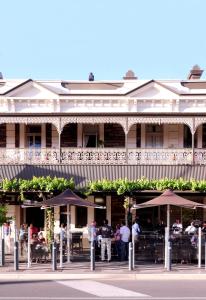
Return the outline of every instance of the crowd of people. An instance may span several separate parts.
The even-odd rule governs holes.
[[[166,225],[163,220],[159,220],[155,225],[152,223],[150,218],[147,218],[145,222],[140,222],[137,217],[131,226],[128,226],[123,219],[121,224],[117,224],[114,229],[108,224],[108,220],[105,219],[102,226],[98,227],[96,221],[93,221],[88,227],[88,236],[89,242],[94,244],[96,250],[99,254],[102,261],[111,261],[112,251],[114,251],[118,260],[123,261],[128,259],[128,250],[129,242],[133,239],[138,242],[138,238],[141,233],[147,234],[148,233],[152,233],[164,236]],[[39,229],[32,224],[29,225],[25,224],[21,224],[18,234],[20,246],[20,255],[23,255],[27,251],[28,237],[29,233],[30,243],[34,249],[38,248],[46,249],[46,241],[45,232],[41,228]],[[184,228],[179,219],[176,219],[170,229],[171,236],[175,239],[182,236],[183,234],[188,236],[192,246],[197,247],[198,237],[198,229],[200,227],[206,242],[206,221],[201,223],[199,220],[192,220],[189,225]],[[11,246],[10,240],[11,234],[11,225],[9,222],[3,224],[3,232],[8,252],[9,253]],[[61,232],[63,235],[63,240],[66,240],[66,228],[64,224],[61,224],[56,235],[59,237]]]
[[[99,246],[101,249],[101,261],[107,260],[109,263],[111,260],[111,252],[112,238],[115,243],[115,249],[117,256],[119,260],[123,261],[128,259],[128,248],[129,242],[131,238],[131,234],[133,234],[137,237],[140,232],[140,228],[136,219],[131,229],[126,225],[125,221],[122,221],[121,224],[117,224],[115,230],[108,224],[108,220],[104,220],[101,227],[97,228],[95,220],[88,227],[88,234],[89,242],[94,244],[96,251]],[[107,256],[105,255],[107,252]]]
[[[157,224],[153,225],[149,217],[144,224],[144,230],[141,225],[138,218],[137,218],[130,227],[125,224],[125,221],[122,221],[121,224],[117,224],[115,230],[108,224],[108,220],[104,220],[103,225],[98,228],[95,220],[88,227],[88,234],[89,242],[94,244],[97,253],[100,248],[100,257],[102,262],[106,260],[109,262],[111,261],[112,241],[114,241],[115,251],[118,260],[123,261],[128,259],[128,251],[129,243],[134,237],[134,241],[138,241],[138,238],[141,233],[147,234],[149,233],[158,234],[164,236],[165,230],[166,225],[162,219]],[[174,239],[179,237],[183,234],[188,235],[191,242],[192,246],[197,246],[198,236],[198,228],[201,227],[202,234],[206,237],[206,220],[201,225],[201,222],[197,220],[193,221],[184,229],[182,224],[179,219],[175,219],[177,220],[172,224],[170,231],[171,235]]]

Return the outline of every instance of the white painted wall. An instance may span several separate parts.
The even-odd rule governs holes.
[[[130,129],[128,133],[128,138],[127,142],[128,144],[128,148],[136,148],[136,124],[134,124]]]
[[[6,147],[10,149],[16,148],[15,147],[15,124],[6,124]]]
[[[59,146],[59,136],[58,131],[57,131],[55,126],[53,124],[52,126],[52,148],[57,148],[58,150]]]

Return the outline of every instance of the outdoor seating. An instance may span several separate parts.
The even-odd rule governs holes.
[[[49,254],[48,247],[44,244],[39,243],[35,243],[30,245],[31,249],[31,262],[47,262]]]
[[[77,251],[78,253],[83,252],[83,233],[81,232],[76,232],[71,234],[71,252],[72,254]]]

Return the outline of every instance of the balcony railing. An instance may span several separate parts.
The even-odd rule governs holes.
[[[206,149],[194,149],[194,157],[191,149],[142,149],[138,148],[134,149],[116,148],[61,148],[61,152],[59,149],[46,148],[36,149],[16,149],[0,148],[0,164],[41,164],[45,165],[54,164],[82,165],[86,164],[91,165],[97,164],[98,165],[113,165],[117,164],[124,165],[176,165],[181,165],[202,164],[206,164]]]

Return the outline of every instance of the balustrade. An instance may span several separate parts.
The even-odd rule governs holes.
[[[4,148],[0,148],[0,164],[44,164],[42,165],[56,164],[81,165],[85,164],[92,165],[113,165],[117,164],[122,165],[166,165],[199,164],[206,164],[206,149],[194,149],[194,163],[193,159],[192,149],[141,149],[139,148],[126,150],[125,148],[61,148],[61,152],[59,149],[46,148],[30,149],[22,149],[16,148],[12,149]]]

